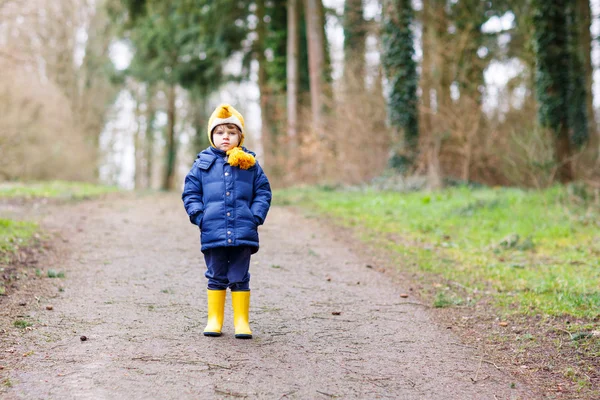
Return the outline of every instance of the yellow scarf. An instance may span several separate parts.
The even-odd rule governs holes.
[[[237,166],[241,169],[245,170],[255,165],[256,161],[254,157],[250,154],[249,154],[244,151],[239,147],[235,147],[225,152],[228,156],[228,163],[232,166]]]

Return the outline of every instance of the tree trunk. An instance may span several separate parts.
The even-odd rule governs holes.
[[[434,76],[438,77],[436,88],[436,105],[437,110],[446,110],[451,105],[452,101],[450,94],[450,85],[452,82],[452,69],[447,67],[449,63],[448,56],[448,51],[445,47],[447,43],[448,22],[448,18],[446,10],[446,1],[442,0],[431,0],[431,6],[430,10],[433,21],[432,22],[435,32],[432,36],[432,42],[431,44],[434,56],[433,64],[435,69]]]
[[[273,156],[273,135],[271,121],[269,111],[269,103],[271,100],[271,91],[268,82],[267,69],[265,53],[266,29],[265,18],[265,0],[260,0],[256,2],[256,14],[258,21],[256,29],[257,37],[257,48],[256,57],[258,64],[258,83],[260,95],[261,123],[261,138],[262,142],[264,163],[268,164],[271,160]]]
[[[311,105],[313,129],[319,138],[324,137],[324,118],[323,114],[324,108],[324,66],[325,62],[323,28],[323,22],[320,11],[323,8],[321,0],[305,0],[305,12],[307,27],[307,33],[308,45]]]
[[[164,177],[162,187],[161,189],[166,191],[174,189],[174,176],[177,150],[176,146],[175,129],[175,123],[176,111],[175,107],[176,103],[176,88],[175,84],[171,84],[168,89],[167,100],[168,101],[167,108],[167,136],[166,159],[166,163]]]
[[[574,178],[571,156],[571,150],[569,134],[569,114],[570,110],[569,97],[569,90],[572,85],[570,69],[572,53],[569,48],[569,30],[567,17],[569,10],[567,0],[557,0],[550,2],[543,0],[535,0],[533,4],[535,8],[534,15],[535,32],[534,37],[536,52],[536,97],[539,105],[538,118],[541,125],[550,129],[554,135],[554,144],[557,167],[557,179],[562,183],[570,182]]]
[[[426,147],[419,152],[425,155],[428,185],[432,189],[438,189],[442,187],[441,170],[439,159],[439,153],[441,145],[441,141],[436,132],[433,131],[433,108],[431,96],[434,81],[433,70],[432,44],[435,39],[435,30],[432,24],[431,11],[431,0],[423,0],[422,19],[422,47],[423,53],[421,79],[421,84],[423,107],[421,111],[422,125],[422,133],[426,140],[420,142]]]
[[[591,57],[592,40],[590,31],[591,23],[591,12],[589,0],[577,0],[577,12],[579,32],[580,32],[579,43],[582,53],[583,67],[585,72],[586,98],[586,105],[588,122],[589,136],[588,149],[587,153],[600,161],[600,133],[596,124],[596,118],[593,103],[593,67]]]
[[[146,112],[145,153],[145,188],[152,188],[153,184],[153,171],[154,165],[153,161],[154,157],[154,121],[156,112],[154,100],[155,91],[152,85],[148,83],[146,91],[146,105],[147,103]]]
[[[365,88],[364,82],[366,73],[365,62],[365,55],[366,23],[363,14],[363,0],[346,0],[345,3],[343,24],[344,26],[344,80],[346,85],[351,85],[352,89],[363,92]]]
[[[555,154],[558,164],[556,177],[562,183],[568,183],[574,180],[574,175],[573,164],[571,160],[571,149],[568,128],[565,123],[560,129],[560,132],[555,141]]]
[[[206,105],[207,94],[200,90],[193,90],[191,94],[192,116],[192,122],[195,133],[195,135],[192,142],[194,154],[198,153],[210,145],[207,136],[207,128],[208,118],[206,109],[207,103]]]
[[[288,136],[290,139],[290,145],[293,150],[296,146],[297,135],[298,105],[298,92],[299,76],[298,71],[299,61],[298,57],[299,51],[298,9],[298,0],[288,0],[288,15],[287,58],[287,116]]]
[[[136,129],[134,133],[134,151],[135,157],[134,164],[135,162],[134,181],[134,188],[139,190],[142,186],[143,174],[143,141],[140,121],[141,115],[140,105],[141,103],[141,97],[139,88],[135,88],[137,89],[134,94],[135,96],[136,105],[134,114],[135,118]]]
[[[398,162],[413,164],[416,159],[418,148],[419,131],[418,124],[418,97],[417,93],[418,79],[414,57],[414,42],[411,28],[414,18],[414,11],[410,0],[388,0],[384,2],[382,33],[382,40],[385,48],[382,55],[383,63],[389,83],[388,109],[390,122],[392,127],[403,134],[403,138],[398,138],[399,143],[395,144],[396,150],[394,155],[397,159],[391,160],[394,165]]]

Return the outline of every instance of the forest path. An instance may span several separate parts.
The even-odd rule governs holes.
[[[273,207],[264,226],[260,228],[261,248],[251,261],[251,326],[255,337],[251,340],[234,339],[229,292],[223,334],[220,338],[204,338],[206,303],[204,262],[199,249],[198,230],[188,222],[180,198],[174,194],[138,194],[53,207],[43,220],[43,227],[59,232],[68,248],[65,258],[52,268],[65,271],[64,290],[51,300],[53,311],[46,310],[44,301],[28,306],[27,313],[37,324],[11,343],[8,351],[16,355],[6,367],[11,386],[2,397],[22,399],[132,399],[287,398],[310,399],[328,398],[461,399],[529,399],[526,389],[512,383],[514,379],[482,360],[481,355],[431,320],[427,308],[413,299],[401,299],[402,288],[387,275],[365,266],[370,263],[356,255],[347,241],[338,239],[334,229],[289,208]]]

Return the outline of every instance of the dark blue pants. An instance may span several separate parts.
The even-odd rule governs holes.
[[[222,247],[209,249],[203,252],[207,267],[205,276],[208,280],[208,289],[215,290],[223,290],[229,288],[233,291],[246,291],[250,290],[249,285],[250,277],[249,270],[252,247],[240,246],[238,247]]]

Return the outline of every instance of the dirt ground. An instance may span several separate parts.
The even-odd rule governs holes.
[[[33,290],[25,285],[12,296],[2,298],[0,317],[0,399],[127,399],[284,398],[313,399],[326,398],[463,399],[528,399],[541,398],[514,378],[485,360],[476,349],[462,343],[453,332],[433,322],[427,306],[412,297],[401,297],[407,290],[391,271],[381,272],[374,261],[358,255],[354,244],[336,234],[336,229],[289,208],[273,207],[264,226],[260,228],[261,250],[253,257],[251,267],[251,326],[255,337],[251,340],[234,339],[229,294],[223,336],[210,339],[202,335],[206,316],[205,267],[199,248],[199,231],[189,223],[178,194],[133,194],[99,200],[30,209],[41,220],[43,228],[54,233],[57,249],[37,267],[65,272],[65,278],[45,279],[43,287]],[[12,326],[15,315],[34,324],[24,330]]]

